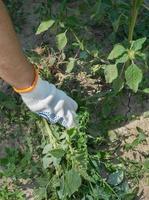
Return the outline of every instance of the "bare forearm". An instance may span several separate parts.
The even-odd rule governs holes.
[[[10,19],[4,5],[1,0],[0,1],[0,77],[13,86],[17,88],[24,88],[30,86],[33,80],[34,76],[34,71],[31,64],[29,63],[23,54],[15,32],[14,30]]]

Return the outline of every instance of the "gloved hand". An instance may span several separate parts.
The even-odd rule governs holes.
[[[24,102],[30,110],[47,119],[49,122],[54,123],[58,123],[62,125],[67,128],[70,128],[75,126],[76,111],[78,107],[77,103],[71,98],[68,96],[62,91],[56,88],[53,84],[49,84],[48,82],[43,80],[39,78],[34,89],[32,91],[24,93],[20,93],[21,96]]]

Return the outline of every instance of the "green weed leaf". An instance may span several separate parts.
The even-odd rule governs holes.
[[[121,44],[116,44],[111,52],[108,57],[109,60],[112,60],[119,57],[120,56],[127,51],[126,50]]]
[[[63,188],[64,192],[63,190],[64,193],[64,196],[68,196],[70,197],[73,193],[77,191],[81,185],[81,178],[77,171],[73,169],[70,170],[65,173],[63,186],[64,190]]]
[[[125,54],[120,57],[121,58],[116,59],[116,64],[123,63],[127,62],[129,58],[128,54]]]
[[[56,158],[62,158],[64,156],[65,152],[63,149],[54,149],[50,151],[50,154]]]
[[[46,21],[41,22],[41,23],[38,28],[36,32],[36,35],[40,34],[46,31],[51,27],[52,27],[52,26],[55,22],[55,21],[51,19]]]
[[[34,193],[34,198],[38,200],[42,200],[47,198],[47,196],[46,187],[41,187],[37,189],[36,189]]]
[[[145,88],[143,91],[144,93],[149,94],[149,88]]]
[[[133,64],[129,66],[125,72],[125,74],[126,82],[130,89],[131,89],[136,93],[138,90],[139,84],[142,80],[143,76],[141,69],[134,64]]]
[[[108,179],[108,183],[111,185],[116,186],[118,185],[123,181],[124,177],[124,172],[120,170],[118,171],[117,171],[109,175]]]
[[[69,61],[66,67],[66,72],[69,73],[73,70],[75,63],[75,59],[73,58],[69,58]]]
[[[44,169],[47,169],[51,163],[52,162],[50,157],[44,156],[42,160],[43,161],[43,165]]]
[[[124,82],[122,78],[118,77],[118,78],[114,80],[112,86],[114,90],[117,94],[119,92],[123,89],[124,85]]]
[[[42,153],[45,154],[47,154],[50,150],[51,152],[52,146],[51,144],[47,144],[44,148]]]
[[[146,37],[144,37],[137,40],[133,41],[132,40],[132,45],[131,49],[135,50],[133,51],[137,51],[141,49],[142,49],[142,47],[145,41],[146,41]]]
[[[105,66],[104,72],[106,81],[108,83],[112,83],[114,79],[115,80],[117,78],[118,74],[117,66],[115,65],[109,65]]]
[[[100,12],[102,1],[101,0],[97,0],[96,4],[95,4],[93,9],[94,11],[92,15],[91,14],[91,19],[97,18],[98,19],[99,14],[100,16]]]
[[[56,36],[57,44],[57,46],[59,50],[63,50],[65,47],[67,43],[67,41],[66,32],[62,33],[61,33]]]
[[[120,25],[121,17],[122,19],[122,14],[120,14],[119,17],[115,17],[117,18],[113,21],[112,22],[111,20],[112,24],[115,34],[118,30]]]

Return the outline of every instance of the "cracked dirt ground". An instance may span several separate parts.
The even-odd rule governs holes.
[[[128,94],[123,98],[122,98],[119,106],[116,110],[115,114],[120,114],[124,116],[131,117],[135,114],[134,120],[129,120],[123,124],[122,123],[121,127],[116,127],[114,130],[117,134],[122,140],[122,144],[119,150],[121,152],[121,156],[126,157],[133,160],[142,161],[147,157],[149,156],[149,137],[146,138],[146,142],[143,143],[137,146],[138,147],[134,150],[128,151],[129,152],[124,151],[124,144],[127,143],[131,143],[136,137],[138,133],[136,127],[140,127],[143,130],[149,135],[149,97],[142,101],[137,95]],[[20,34],[20,38],[22,45],[24,49],[30,49],[35,47],[41,44],[42,42],[42,38],[40,37],[36,37],[34,34],[33,27],[34,27],[39,23],[38,19],[34,13],[33,11],[36,6],[43,1],[31,0],[26,0],[24,6],[24,12],[27,13],[26,18],[26,23],[23,27],[22,33]],[[140,194],[142,194],[140,198],[137,199],[142,200],[149,200],[149,178],[147,173],[142,180],[140,182]],[[9,146],[16,146],[18,145],[18,141],[10,139],[11,140],[3,141],[4,142],[0,144],[1,153],[0,151],[0,156],[2,156],[4,152],[4,147]],[[30,188],[28,183],[27,186],[23,188],[24,192],[26,193],[27,199],[32,200],[33,200],[32,194],[33,190],[31,186]],[[7,84],[3,83],[3,81],[0,81],[0,89],[3,89],[3,91],[7,92],[9,91],[8,86]]]
[[[125,158],[129,158],[131,160],[135,160],[139,162],[143,162],[149,155],[149,98],[144,99],[142,100],[139,95],[127,94],[122,100],[120,106],[117,108],[116,113],[127,117],[127,119],[134,117],[133,118],[135,119],[128,120],[120,127],[115,128],[114,130],[117,134],[118,137],[122,140],[122,144],[119,150],[121,156]],[[140,180],[139,187],[139,191],[140,197],[137,199],[142,200],[148,200],[149,198],[149,174],[146,173],[143,178],[144,179]],[[128,143],[132,143],[136,138],[138,134],[137,127],[141,128],[146,135],[146,139],[143,143],[139,144],[136,148],[127,152],[124,148],[125,144]]]

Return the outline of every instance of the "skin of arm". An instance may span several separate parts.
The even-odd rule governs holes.
[[[2,0],[0,0],[0,77],[5,81],[11,85],[16,88],[25,88],[30,87],[34,79],[34,70],[32,64],[28,62],[28,61],[25,56],[24,56],[17,37],[12,24],[9,16]]]
[[[53,84],[49,84],[48,82],[43,80],[40,78],[35,79],[35,71],[31,63],[30,64],[23,54],[19,42],[15,33],[10,19],[2,0],[0,0],[0,77],[8,83],[14,87],[15,91],[19,93],[23,101],[29,109],[33,112],[46,119],[52,123],[59,123],[65,127],[70,128],[76,126],[75,120],[76,116],[76,111],[78,107],[77,103],[62,91],[56,88]],[[36,87],[34,87],[34,83],[36,83]],[[21,92],[26,91],[28,92]],[[34,81],[37,80],[37,82]]]

